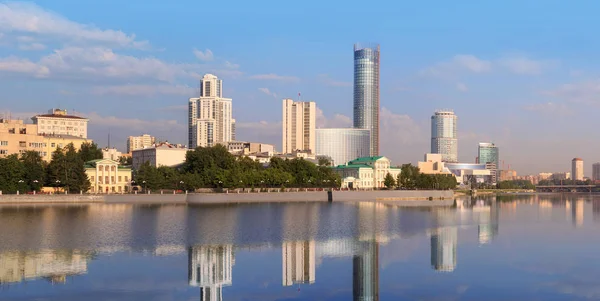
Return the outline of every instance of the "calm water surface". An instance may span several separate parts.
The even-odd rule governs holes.
[[[456,206],[443,208],[404,208],[386,204],[290,204],[211,206],[152,206],[108,205],[0,207],[0,300],[270,300],[600,300],[600,196],[567,194],[478,198],[458,201]]]

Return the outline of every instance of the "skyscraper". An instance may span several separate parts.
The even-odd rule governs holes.
[[[140,136],[129,136],[127,140],[127,153],[130,154],[134,151],[133,150],[139,149],[152,146],[156,143],[156,138],[147,134],[144,134]]]
[[[222,80],[211,74],[206,74],[201,81],[200,88],[200,94],[198,98],[189,98],[189,119],[188,123],[189,129],[188,136],[190,148],[203,147],[209,147],[227,142],[232,140],[232,100],[228,98],[223,98],[222,89]]]
[[[298,150],[305,151],[315,152],[315,139],[316,117],[316,106],[315,102],[295,102],[291,99],[283,99],[282,136],[282,149],[283,153],[290,153]]]
[[[328,156],[334,161],[332,163],[336,165],[343,165],[352,160],[362,157],[366,157],[370,156],[370,132],[366,129],[342,128],[327,128],[323,129],[316,129],[316,154]]]
[[[593,166],[593,171],[592,180],[595,181],[599,181],[600,179],[600,163],[594,163]]]
[[[452,110],[444,110],[440,111],[436,111],[434,115],[431,118],[431,153],[441,154],[443,162],[458,162],[458,151],[457,128],[457,117]]]
[[[584,163],[582,159],[580,158],[574,158],[572,161],[572,166],[571,179],[574,181],[583,181],[584,176],[584,172],[583,167],[584,169]]]
[[[379,156],[379,131],[380,81],[380,47],[378,44],[367,47],[363,47],[358,44],[354,44],[354,78],[353,123],[355,128],[370,129],[370,156]]]
[[[479,143],[478,150],[478,156],[480,164],[486,164],[486,166],[491,166],[495,167],[491,170],[492,182],[496,184],[496,180],[499,176],[498,172],[499,162],[499,150],[497,146],[493,143]],[[488,164],[492,162],[494,164]]]

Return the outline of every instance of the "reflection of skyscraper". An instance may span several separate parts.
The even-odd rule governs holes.
[[[45,278],[54,283],[66,283],[66,276],[79,275],[87,273],[87,261],[90,259],[91,255],[81,251],[75,250],[66,251],[50,250],[36,252],[8,252],[0,253],[0,284],[5,283],[20,282],[24,280],[30,280],[40,278]]]
[[[377,242],[373,241],[361,243],[363,247],[360,254],[353,256],[353,301],[379,301],[379,276],[378,272],[379,258],[379,247]]]
[[[234,261],[233,249],[232,245],[219,245],[217,246],[195,246],[190,248],[188,253],[189,257],[188,277],[190,286],[195,286],[200,287],[201,301],[222,301],[222,287],[232,285],[232,268]]]
[[[431,236],[431,264],[432,268],[438,271],[451,272],[456,268],[457,254],[457,227],[444,227],[434,230]]]
[[[296,241],[294,242],[283,242],[282,248],[283,286],[290,286],[294,284],[312,284],[315,280],[315,241]]]
[[[575,201],[571,208],[572,212],[572,222],[575,227],[579,227],[583,224],[584,216],[584,202],[582,199],[578,199],[580,200]]]
[[[593,217],[594,222],[596,222],[600,221],[600,201],[596,200],[592,200]]]

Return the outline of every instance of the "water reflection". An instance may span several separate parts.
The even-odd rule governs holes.
[[[95,261],[111,265],[110,256],[139,256],[184,258],[187,267],[175,272],[183,277],[187,274],[185,289],[195,294],[194,300],[215,301],[223,300],[223,296],[246,288],[247,275],[239,271],[253,262],[256,252],[271,253],[268,259],[255,263],[256,267],[273,262],[277,264],[277,285],[281,290],[305,287],[311,289],[332,281],[324,262],[344,262],[349,268],[343,275],[336,272],[336,277],[347,279],[354,300],[379,300],[384,290],[381,284],[382,262],[394,262],[402,251],[396,242],[421,237],[427,240],[423,252],[415,252],[409,257],[431,272],[454,275],[471,258],[458,253],[460,244],[471,240],[483,252],[498,239],[501,219],[504,233],[514,220],[545,221],[566,224],[573,232],[585,228],[585,206],[592,206],[593,222],[600,220],[600,201],[577,195],[561,195],[542,197],[536,195],[461,199],[451,207],[403,208],[394,205],[368,202],[353,204],[287,204],[216,206],[136,206],[116,205],[0,207],[0,284],[18,288],[19,283],[41,280],[66,287],[79,284],[68,279],[104,277],[96,274],[98,268],[90,268]],[[129,268],[125,266],[110,266],[116,271]],[[246,255],[236,259],[238,252]]]

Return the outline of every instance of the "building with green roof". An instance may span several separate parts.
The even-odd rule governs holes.
[[[400,168],[395,167],[391,167],[391,161],[387,158],[383,156],[375,156],[371,157],[361,157],[351,161],[344,165],[340,165],[333,167],[334,171],[339,174],[342,179],[342,188],[365,189],[376,189],[385,187],[384,182],[385,177],[389,173],[396,179],[400,173]]]
[[[124,193],[132,191],[131,190],[132,171],[130,166],[122,166],[116,161],[108,159],[96,159],[98,160],[87,161],[84,166],[86,173],[91,184],[90,193]]]

